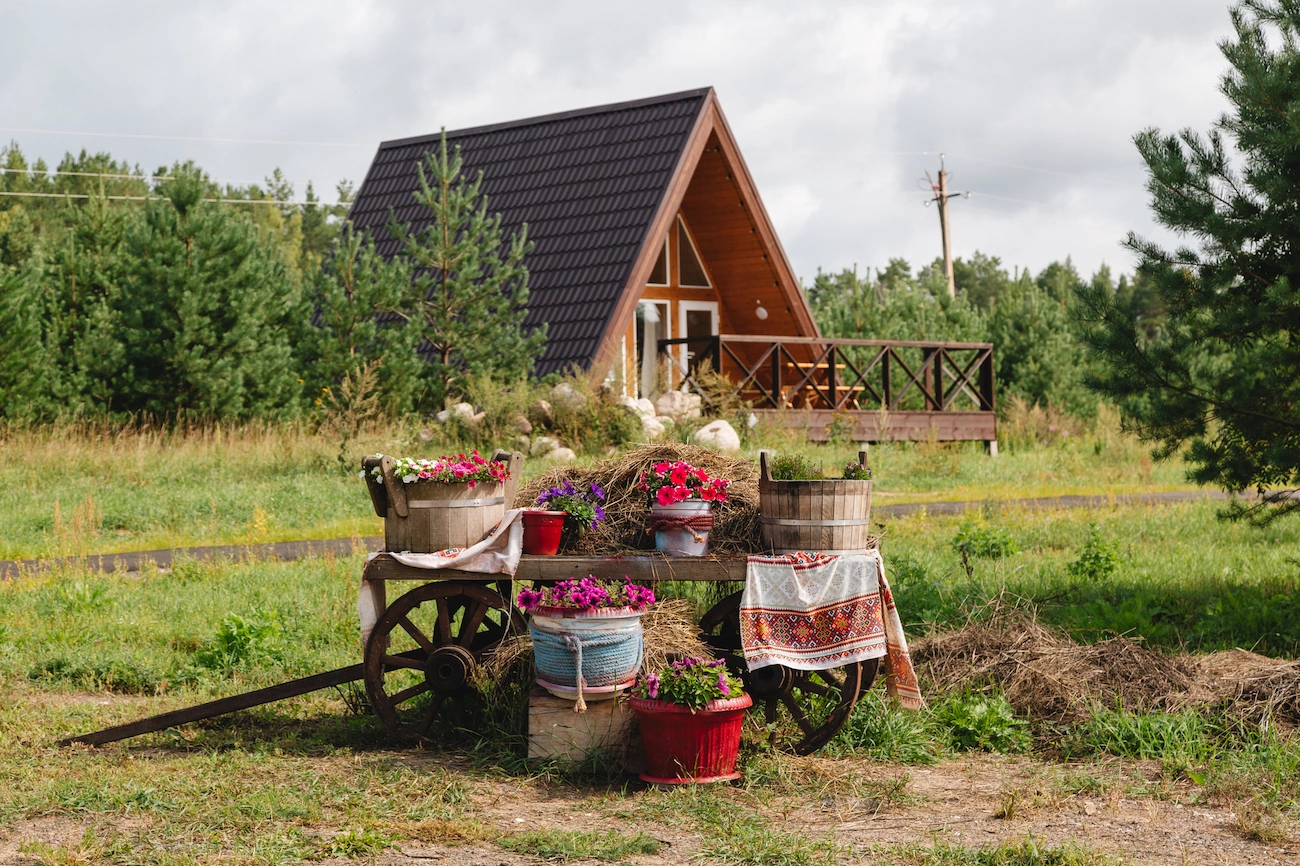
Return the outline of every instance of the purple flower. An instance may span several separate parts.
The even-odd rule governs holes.
[[[605,493],[594,481],[590,486],[592,492],[598,500],[603,501],[605,498]]]
[[[657,699],[658,697],[660,682],[659,676],[653,673],[649,673],[646,678],[647,684],[647,694],[650,699]]]
[[[719,671],[718,676],[717,685],[720,692],[725,696],[730,696],[731,692],[726,680],[726,675],[725,671]]]

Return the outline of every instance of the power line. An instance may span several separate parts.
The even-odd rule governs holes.
[[[165,175],[159,176],[85,172],[53,170],[44,175],[40,175],[34,169],[13,169],[0,167],[0,174],[30,175],[34,178],[53,178],[61,176],[70,176],[99,178],[161,181],[174,179],[174,176]],[[270,184],[274,182],[266,179],[257,180],[214,178],[209,181],[213,183],[238,184]],[[296,182],[287,179],[283,179],[279,182],[293,186]]]
[[[165,196],[126,196],[112,195],[98,196],[86,194],[54,193],[0,191],[0,196],[13,197],[27,197],[73,199],[86,199],[97,198],[114,201],[138,201],[165,200]],[[320,201],[281,201],[270,199],[205,198],[201,201],[215,203],[290,206],[314,206],[323,207],[346,206],[351,203],[340,202],[336,205]]]
[[[121,133],[21,128],[0,128],[0,132],[10,133],[105,137],[114,138],[236,144],[361,148],[374,149],[378,144],[369,144],[342,142],[327,142],[245,139],[208,137]]]

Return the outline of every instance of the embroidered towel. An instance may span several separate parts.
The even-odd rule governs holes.
[[[740,637],[749,669],[777,664],[798,670],[826,670],[869,659],[884,657],[887,692],[907,708],[916,709],[924,706],[900,621],[885,575],[883,561],[877,549],[861,554],[837,556],[808,553],[748,557],[746,586],[740,604]]]

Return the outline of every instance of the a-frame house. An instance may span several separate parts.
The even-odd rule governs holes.
[[[679,386],[702,357],[709,356],[761,410],[805,409],[802,422],[815,437],[825,418],[846,411],[865,414],[865,397],[880,392],[863,375],[852,385],[834,380],[845,365],[821,335],[712,88],[707,88],[445,133],[450,145],[460,148],[467,178],[482,172],[482,187],[507,236],[525,224],[533,248],[526,260],[531,295],[526,326],[547,323],[549,340],[535,372],[540,376],[575,366],[615,384],[630,396],[653,396],[657,388]],[[418,230],[428,223],[428,212],[414,201],[418,166],[439,141],[438,133],[382,143],[348,214],[356,228],[369,230],[382,254],[393,256],[399,248],[386,229],[391,215]],[[925,398],[925,423],[942,438],[991,438],[982,428],[960,435],[945,422],[935,429],[935,415],[945,413],[942,351],[913,374]],[[862,420],[859,438],[899,438],[899,434]],[[969,369],[953,394],[978,386]],[[986,404],[979,407],[992,424],[991,373]],[[889,352],[882,359],[889,374]]]

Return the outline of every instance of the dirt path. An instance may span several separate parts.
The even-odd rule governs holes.
[[[1045,763],[1036,759],[983,756],[951,760],[931,767],[907,768],[852,759],[822,760],[839,781],[814,794],[781,794],[737,787],[710,792],[722,802],[756,815],[763,827],[816,840],[830,836],[852,848],[841,863],[916,863],[880,847],[950,845],[973,849],[1033,838],[1040,846],[1074,842],[1134,864],[1244,866],[1293,866],[1300,861],[1300,842],[1263,843],[1246,838],[1230,808],[1198,804],[1194,785],[1162,781],[1158,766],[1130,762],[1073,766]],[[629,862],[646,866],[680,866],[697,855],[708,831],[692,824],[691,815],[662,811],[663,794],[633,784],[625,790],[584,788],[560,783],[471,773],[474,793],[463,822],[410,829],[371,862],[386,864],[439,863],[488,866],[543,863],[544,858],[503,849],[492,840],[525,831],[613,829],[629,834],[643,831],[665,845],[656,854],[629,857]],[[128,815],[90,819],[35,818],[0,832],[0,864],[36,864],[32,842],[61,846],[84,844],[86,829],[107,826],[120,832],[139,819]],[[468,769],[435,756],[394,755],[394,762],[428,770],[439,766],[462,773]],[[861,782],[878,783],[874,790],[893,792],[883,799],[845,793],[863,790]],[[326,840],[341,829],[317,826],[310,830]],[[475,827],[477,837],[453,839],[464,826]]]

